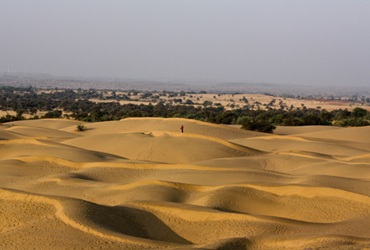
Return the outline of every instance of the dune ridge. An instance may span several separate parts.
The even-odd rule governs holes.
[[[321,127],[279,128],[277,135],[263,134],[230,127],[183,119],[141,118],[132,118],[119,121],[85,124],[89,128],[81,133],[76,130],[77,121],[55,119],[20,121],[0,125],[0,244],[3,249],[53,249],[57,248],[122,249],[348,249],[370,249],[370,153],[369,128],[341,128]],[[182,124],[186,128],[183,134],[179,129]]]

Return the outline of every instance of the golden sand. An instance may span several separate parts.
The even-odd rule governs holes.
[[[85,124],[88,129],[83,132],[75,131],[79,121],[53,119],[21,121],[3,124],[0,128],[0,249],[248,249],[370,249],[370,127],[352,128],[320,127],[282,127],[277,129],[274,135],[258,133],[225,126],[184,119],[131,118],[120,121]],[[180,130],[181,124],[185,129],[183,134]]]

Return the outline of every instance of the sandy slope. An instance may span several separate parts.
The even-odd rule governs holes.
[[[297,128],[280,128],[274,136],[223,126],[182,119],[141,118],[110,122],[86,124],[88,131],[76,132],[77,121],[63,120],[38,120],[7,123],[0,127],[0,249],[7,249],[159,249],[163,248],[182,249],[370,249],[370,128],[301,127]],[[185,128],[185,134],[179,131],[182,124]]]

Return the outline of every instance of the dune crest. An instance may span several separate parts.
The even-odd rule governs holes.
[[[252,249],[370,249],[370,154],[369,127],[355,128],[313,127],[279,128],[274,135],[258,133],[225,126],[183,119],[143,118],[131,118],[118,121],[84,124],[88,129],[79,133],[75,128],[81,122],[68,120],[52,119],[11,122],[0,126],[0,242],[3,249],[53,249],[57,248],[122,249]],[[185,128],[181,134],[180,126]]]

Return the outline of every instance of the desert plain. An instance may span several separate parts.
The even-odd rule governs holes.
[[[87,131],[76,131],[79,121],[63,119],[28,120],[5,123],[0,125],[0,249],[370,249],[370,127],[353,127],[343,128],[328,126],[279,127],[271,134],[248,131],[233,127],[183,119],[141,118],[129,118],[124,120],[84,124]],[[184,125],[184,134],[179,130]]]

